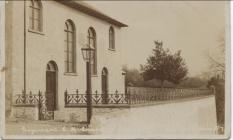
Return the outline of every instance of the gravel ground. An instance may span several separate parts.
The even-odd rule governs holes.
[[[31,121],[22,120],[18,121],[7,121],[6,128],[7,135],[49,135],[76,135],[78,134],[83,135],[90,134],[94,134],[94,132],[91,132],[87,130],[85,125],[74,123],[57,122],[53,121]]]

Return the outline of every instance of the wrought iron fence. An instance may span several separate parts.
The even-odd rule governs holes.
[[[212,90],[208,89],[170,89],[162,88],[164,89],[158,88],[138,88],[136,89],[132,88],[128,88],[126,93],[118,93],[117,89],[116,92],[112,94],[99,94],[96,90],[94,94],[91,94],[92,104],[95,105],[126,105],[143,104],[155,102],[160,101],[166,101],[179,99],[196,97],[209,95],[213,94]],[[65,92],[65,106],[85,106],[87,103],[87,95],[85,94],[80,94],[77,89],[75,94],[69,94],[67,90]]]
[[[22,92],[21,94],[15,94],[13,97],[13,103],[15,107],[21,106],[26,107],[31,107],[29,106],[38,107],[39,120],[48,120],[52,118],[53,118],[53,112],[48,111],[47,108],[47,100],[45,94],[44,94],[40,91],[39,90],[38,94],[33,94],[30,90],[29,94],[28,94],[23,91]]]
[[[128,94],[119,94],[117,90],[116,90],[114,94],[99,94],[96,90],[94,94],[91,94],[92,104],[95,105],[102,105],[106,104],[111,105],[116,105],[121,104],[128,105],[129,103],[129,98]],[[68,94],[68,92],[66,89],[65,94],[65,105],[68,106],[81,105],[86,105],[87,103],[87,94],[80,94],[77,89],[75,94]]]
[[[127,93],[119,93],[117,90],[113,93],[109,94],[102,94],[97,92],[99,91],[95,91],[91,96],[93,106],[97,105],[104,106],[110,105],[119,106],[123,105],[124,106],[128,106],[138,104],[145,104],[160,101],[166,101],[179,99],[196,97],[209,95],[213,94],[213,91],[209,89],[170,89],[162,88],[164,89],[158,88],[127,88]],[[44,94],[40,91],[36,94],[32,94],[31,90],[27,95],[23,92],[20,94],[16,94],[14,97],[14,104],[17,105],[29,105],[38,106],[40,111],[41,111],[40,114],[42,114],[41,118],[46,117],[46,112],[48,118],[48,112],[46,107],[47,105],[47,100],[45,94]],[[69,94],[67,90],[65,92],[64,102],[66,107],[73,106],[86,106],[87,104],[87,95],[85,94],[80,94],[78,90],[74,93]]]
[[[29,93],[29,94],[24,93],[24,92],[23,90],[21,94],[16,94],[14,97],[14,102],[15,100],[14,104],[17,105],[38,105],[40,99],[41,101],[43,97],[39,91],[39,94],[32,94],[31,90]]]
[[[196,97],[204,96],[213,94],[213,91],[209,89],[172,89],[166,88],[160,89],[162,88],[128,88],[127,90],[130,95],[130,104],[138,104],[149,103],[157,101],[166,101],[180,99]]]

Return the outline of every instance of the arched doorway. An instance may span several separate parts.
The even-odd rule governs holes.
[[[46,97],[47,105],[46,103],[47,110],[49,114],[52,114],[50,119],[53,119],[53,111],[56,110],[57,100],[57,73],[58,69],[56,63],[54,61],[50,61],[47,65],[46,70]]]
[[[102,89],[103,99],[103,104],[107,104],[108,102],[108,72],[107,68],[103,68],[102,73],[102,77],[101,79],[102,83],[101,81],[102,85]]]

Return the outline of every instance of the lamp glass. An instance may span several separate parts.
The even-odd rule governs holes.
[[[94,49],[90,47],[86,47],[81,49],[82,51],[82,53],[84,61],[88,62],[92,61],[94,54]]]

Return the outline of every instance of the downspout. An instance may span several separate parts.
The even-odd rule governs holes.
[[[23,96],[25,97],[26,93],[26,0],[24,0],[24,82],[23,93],[24,95]],[[25,98],[24,97],[24,102],[26,101]]]

